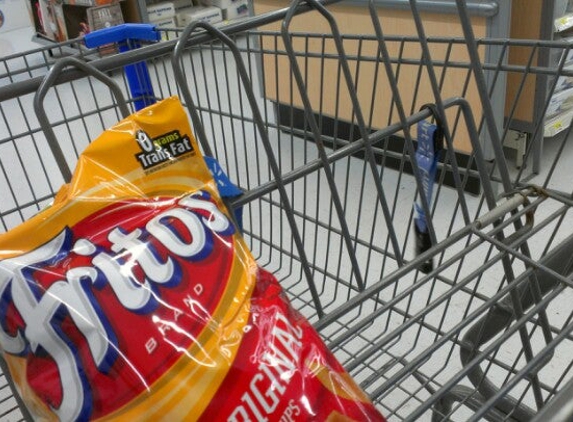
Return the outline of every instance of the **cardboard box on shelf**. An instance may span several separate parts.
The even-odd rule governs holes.
[[[63,8],[66,26],[66,31],[68,39],[72,39],[83,36],[92,31],[118,25],[124,22],[121,9],[119,3],[108,4],[108,5],[93,7],[89,7],[65,4]]]
[[[567,31],[573,28],[573,13],[569,13],[556,19],[554,23],[555,31],[559,33]]]
[[[564,49],[556,49],[551,49],[551,62],[556,64],[564,61],[565,66],[573,65],[573,48],[568,50]],[[562,37],[561,40],[570,44],[573,44],[573,37]]]
[[[93,7],[87,10],[89,29],[92,31],[122,24],[124,21],[120,4],[116,3],[105,6]]]
[[[157,29],[161,30],[161,37],[163,41],[171,39],[176,38],[178,34],[174,32],[176,31],[171,32],[167,30],[173,29],[178,27],[176,18],[174,17],[160,21],[158,21],[153,23]]]
[[[190,8],[195,6],[193,0],[173,0],[174,9],[176,14],[182,11],[182,10]]]
[[[226,20],[231,20],[248,17],[249,15],[249,7],[248,0],[239,0],[234,2],[230,7],[223,9],[223,18]]]
[[[227,9],[236,5],[244,2],[241,0],[200,0],[201,4],[208,6],[214,6],[218,7],[223,10]]]
[[[216,7],[198,6],[186,9],[177,15],[177,22],[178,26],[182,27],[186,26],[193,21],[205,21],[211,24],[215,24],[220,22],[223,20],[222,13],[221,9]]]
[[[148,18],[151,23],[154,23],[158,21],[164,20],[175,17],[176,13],[175,10],[175,6],[173,2],[161,2],[153,4],[147,6],[147,10]]]
[[[154,22],[154,25],[159,29],[169,29],[176,28],[177,26],[177,22],[175,17],[171,17],[173,18],[170,18]]]
[[[563,91],[555,93],[551,96],[550,102],[546,112],[546,117],[551,117],[570,109],[573,108],[573,88],[570,88]]]
[[[544,137],[553,137],[567,129],[570,126],[573,119],[573,110],[568,110],[561,113],[546,120],[544,126]]]
[[[232,20],[249,16],[249,4],[248,0],[201,0],[201,3],[205,5],[214,6],[221,8],[224,21],[225,20]]]
[[[63,4],[63,12],[65,19],[66,32],[68,39],[73,39],[85,35],[91,31],[89,25],[87,13],[88,7],[75,5]]]
[[[557,81],[555,87],[555,93],[571,88],[573,88],[573,76],[568,76],[562,75],[557,78]],[[563,70],[569,72],[573,72],[573,64],[571,64],[564,67]]]
[[[109,5],[118,1],[124,1],[122,0],[63,0],[63,4],[81,6],[86,6],[93,7],[100,6]]]
[[[44,0],[40,0],[34,4],[35,11],[34,9],[36,27],[36,31],[40,34],[53,41],[61,42],[68,39],[66,28],[66,24],[62,5],[51,1]]]

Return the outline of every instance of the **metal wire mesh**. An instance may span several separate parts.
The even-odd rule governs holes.
[[[385,35],[374,14],[367,34],[301,33],[288,29],[288,10],[280,16],[287,24],[283,33],[268,29],[241,31],[232,36],[232,46],[202,32],[192,33],[177,60],[184,76],[176,74],[170,62],[175,40],[122,55],[100,58],[98,52],[73,53],[111,75],[127,97],[129,92],[123,65],[145,60],[156,98],[181,95],[198,119],[194,126],[234,182],[245,192],[233,205],[245,207],[245,237],[258,262],[279,278],[296,308],[312,321],[328,345],[388,418],[404,420],[529,420],[571,380],[573,313],[570,308],[572,280],[571,189],[567,169],[569,128],[543,150],[539,172],[531,173],[532,165],[515,169],[502,153],[500,141],[514,124],[516,111],[527,98],[523,88],[531,79],[548,78],[550,95],[570,72],[563,67],[571,46],[558,42],[482,39],[425,36],[423,19],[412,0],[410,9],[419,29],[418,36]],[[0,60],[0,175],[0,221],[5,232],[47,206],[64,180],[32,108],[34,92],[53,63],[54,47]],[[45,101],[48,118],[70,168],[89,141],[121,117],[111,92],[92,78],[69,70],[49,92]],[[425,258],[435,261],[431,274],[420,274],[413,246],[413,206],[423,188],[413,155],[416,145],[415,123],[431,116],[419,107],[428,102],[437,103],[447,125],[448,150],[439,166],[433,202],[426,203],[434,245]],[[517,79],[517,90],[508,94],[505,123],[492,137],[490,99],[509,77]],[[549,99],[530,124],[531,137],[524,160],[531,164],[550,111]],[[511,63],[510,52],[516,49],[528,50],[528,63]],[[537,61],[545,55],[561,55],[557,69]],[[495,206],[506,197],[515,204],[502,211]],[[498,55],[484,62],[485,51],[494,48]],[[460,8],[460,24],[464,27],[465,10]],[[313,20],[329,18],[314,11]],[[194,104],[186,101],[186,87]],[[495,148],[486,143],[498,139]]]

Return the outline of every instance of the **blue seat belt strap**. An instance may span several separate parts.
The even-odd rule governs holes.
[[[221,197],[225,199],[230,198],[234,198],[242,195],[243,191],[234,184],[226,174],[217,160],[213,157],[205,156],[204,159],[208,167],[214,178]],[[243,208],[239,207],[234,209],[235,218],[241,232],[243,231]]]
[[[443,132],[440,126],[436,107],[432,105],[426,105],[421,108],[429,108],[433,113],[438,124],[432,124],[425,120],[420,121],[417,126],[418,132],[418,143],[416,151],[415,158],[420,174],[423,188],[423,192],[429,208],[432,203],[432,199],[433,189],[437,172],[437,166],[443,146]],[[415,242],[417,256],[431,248],[432,243],[428,228],[428,222],[431,216],[427,216],[422,205],[422,200],[420,196],[414,206],[415,211],[414,220]],[[421,272],[428,273],[433,270],[433,264],[432,259],[422,263],[419,268]]]

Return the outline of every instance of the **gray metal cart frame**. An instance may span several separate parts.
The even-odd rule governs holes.
[[[325,1],[294,2],[290,8],[221,29],[196,23],[169,41],[98,59],[98,50],[86,50],[54,67],[48,48],[2,59],[0,81],[0,225],[5,232],[49,204],[83,147],[104,128],[118,120],[132,103],[102,86],[100,81],[127,95],[123,66],[145,61],[158,99],[178,93],[185,103],[204,151],[215,156],[245,193],[229,205],[245,209],[244,235],[259,263],[276,274],[296,307],[311,321],[344,366],[390,420],[525,420],[572,413],[562,402],[571,389],[573,312],[570,306],[573,283],[572,191],[566,163],[567,137],[557,141],[544,172],[533,179],[507,165],[491,102],[499,75],[512,71],[524,75],[566,75],[561,64],[557,69],[534,65],[516,66],[504,64],[509,47],[529,48],[532,58],[544,49],[569,51],[568,44],[500,39],[475,40],[464,0],[456,0],[464,37],[427,37],[416,0],[408,2],[419,36],[386,35],[371,1],[372,35],[340,34]],[[448,147],[439,168],[434,195],[428,202],[415,156],[414,125],[433,116],[429,109],[419,110],[417,99],[403,98],[400,84],[429,85]],[[413,251],[413,203],[420,195],[433,247],[416,257]],[[352,109],[350,122],[322,112],[322,102],[311,99],[310,90],[335,93],[335,102],[348,95]],[[298,14],[310,11],[328,23],[330,33],[318,35],[298,33],[290,29]],[[469,136],[473,150],[467,163],[459,163],[453,150],[462,131]],[[3,417],[18,419],[22,410],[12,392],[5,396]],[[373,127],[372,120],[380,100],[391,105],[384,128]],[[335,62],[336,73],[322,73],[320,86],[308,86],[310,69],[323,69]],[[460,95],[445,97],[443,93],[450,77],[463,79]],[[484,160],[481,140],[487,131],[495,158],[494,163]],[[269,99],[273,85],[289,84],[289,97]],[[486,45],[498,45],[499,57],[483,62],[481,50]],[[481,195],[469,195],[464,188],[470,178],[480,179]],[[282,21],[281,32],[253,29],[276,20]],[[479,113],[464,96],[474,87],[479,97]],[[276,103],[290,105],[287,120],[276,118]],[[375,80],[360,80],[363,66],[375,66]],[[295,99],[304,108],[303,127],[296,125]],[[397,136],[403,138],[403,152],[396,153],[388,147]],[[291,66],[288,80],[278,80],[278,66]],[[434,269],[426,275],[418,270],[420,264],[433,259]],[[451,60],[452,49],[467,51],[466,60]],[[335,131],[325,135],[326,118],[335,123]],[[416,79],[403,81],[408,68],[415,69]],[[390,159],[399,161],[397,170],[385,166]],[[366,83],[369,100],[360,95]],[[344,122],[349,132],[336,131]]]

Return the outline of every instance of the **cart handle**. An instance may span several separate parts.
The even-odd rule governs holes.
[[[150,24],[128,24],[130,23],[113,26],[108,28],[100,29],[85,35],[84,40],[86,47],[91,48],[95,48],[104,45],[114,43],[125,42],[126,40],[147,41],[157,42],[161,40],[161,35],[156,29],[156,25]]]
[[[44,102],[45,97],[49,89],[56,84],[58,78],[64,69],[69,66],[77,68],[85,72],[86,74],[95,78],[109,87],[115,98],[121,114],[125,119],[130,113],[125,98],[121,90],[115,81],[104,73],[82,61],[72,57],[68,57],[59,60],[44,78],[34,97],[33,106],[41,128],[44,133],[49,146],[59,168],[66,183],[70,181],[72,176],[70,168],[45,111]]]
[[[157,42],[161,40],[161,35],[154,24],[124,24],[98,30],[90,33],[84,36],[84,43],[89,48],[95,48],[111,44],[116,44],[120,53],[124,53],[133,49],[139,48],[142,41],[151,42]],[[136,112],[137,111],[155,103],[156,100],[148,68],[146,63],[143,61],[136,63],[124,66],[124,69]]]

